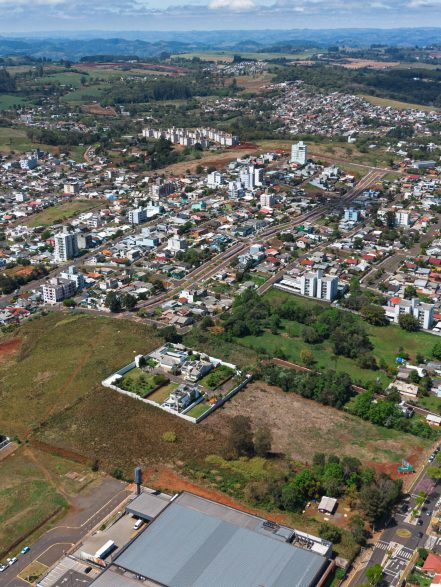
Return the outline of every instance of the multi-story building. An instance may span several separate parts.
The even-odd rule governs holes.
[[[82,289],[85,285],[85,279],[83,274],[79,272],[77,268],[73,265],[68,267],[66,271],[60,273],[60,278],[63,280],[72,281],[75,285],[76,289]]]
[[[403,226],[408,227],[410,224],[410,215],[409,211],[405,210],[399,210],[395,213],[395,217],[396,225],[399,226]]]
[[[88,249],[92,247],[93,245],[93,239],[91,234],[89,233],[83,233],[79,232],[78,234],[77,232],[77,243],[78,249]]]
[[[128,215],[129,222],[132,224],[139,224],[143,223],[147,221],[147,212],[146,208],[139,207],[139,208],[129,210]]]
[[[76,291],[76,286],[74,281],[68,279],[56,278],[51,278],[48,283],[44,284],[42,288],[43,292],[43,300],[45,303],[54,304],[62,301],[74,295]]]
[[[308,151],[307,146],[303,141],[293,144],[291,148],[291,156],[290,163],[296,163],[301,165],[305,165],[307,161],[308,155]]]
[[[226,132],[210,128],[197,128],[194,130],[172,127],[165,129],[145,128],[142,132],[143,137],[156,139],[165,138],[174,144],[178,144],[188,146],[199,144],[203,147],[208,147],[210,143],[217,143],[224,147],[232,146],[238,143],[238,137]]]
[[[333,276],[324,276],[322,270],[318,270],[317,272],[306,273],[300,277],[300,293],[305,296],[316,298],[331,302],[337,298],[338,288],[338,278]]]
[[[78,255],[77,233],[70,233],[66,230],[62,231],[64,232],[59,233],[54,236],[55,246],[54,255],[56,262],[63,262],[73,258]]]
[[[421,328],[427,330],[432,327],[434,319],[434,305],[420,302],[418,298],[414,298],[410,300],[402,299],[394,308],[394,320],[397,324],[401,315],[408,314],[413,315],[418,321]]]
[[[169,238],[167,243],[167,247],[170,251],[175,253],[181,251],[186,251],[188,248],[188,243],[186,239],[185,238],[181,238],[177,236],[176,236]]]
[[[359,210],[357,210],[353,208],[349,208],[344,210],[344,220],[350,222],[358,222],[359,220],[360,214]]]
[[[224,183],[224,176],[221,172],[217,171],[214,171],[208,175],[207,178],[207,185],[212,188],[220,186]]]
[[[79,184],[75,182],[70,182],[72,183],[65,183],[63,187],[64,194],[69,195],[76,195],[80,192],[80,188]]]
[[[264,177],[264,169],[262,168],[255,168],[254,175],[255,173],[255,185],[257,186],[261,186],[263,185]]]
[[[262,193],[260,197],[260,202],[261,206],[267,208],[271,208],[275,205],[277,200],[275,194],[267,193]]]

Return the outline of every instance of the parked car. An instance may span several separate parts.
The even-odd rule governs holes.
[[[421,526],[422,524],[423,526],[423,521],[422,519],[418,519],[417,521],[417,525]]]
[[[433,510],[428,510],[425,512],[427,516],[431,516],[433,512],[431,511]]]
[[[21,551],[22,556],[23,555],[29,552],[30,551],[30,547],[29,546],[25,546]]]
[[[423,538],[424,534],[422,532],[418,532],[418,538],[421,538],[419,539]]]
[[[0,572],[6,571],[4,570],[8,567],[6,565],[0,564]]]
[[[11,557],[13,558],[7,559],[9,566],[11,566],[16,563],[18,559],[16,558],[18,557]]]

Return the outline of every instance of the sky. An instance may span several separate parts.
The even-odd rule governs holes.
[[[0,0],[0,34],[36,31],[75,31],[98,30],[131,31],[241,29],[350,28],[357,27],[389,28],[406,27],[432,27],[441,26],[441,0]]]

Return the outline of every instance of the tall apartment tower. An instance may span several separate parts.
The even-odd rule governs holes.
[[[78,249],[77,236],[75,233],[71,233],[64,231],[54,236],[55,243],[55,247],[54,254],[55,260],[59,262],[63,262],[73,258],[78,255]]]
[[[307,146],[303,141],[293,144],[291,148],[291,158],[290,163],[296,163],[301,165],[305,165],[307,161],[308,155],[308,151]]]

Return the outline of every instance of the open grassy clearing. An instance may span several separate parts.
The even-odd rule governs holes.
[[[358,458],[364,463],[376,463],[381,466],[391,463],[399,464],[402,458],[410,459],[414,462],[419,459],[420,452],[430,446],[430,441],[392,430],[379,427],[338,410],[303,398],[294,393],[286,393],[276,388],[268,386],[261,382],[256,382],[249,385],[235,396],[234,400],[226,403],[223,409],[216,412],[200,424],[201,428],[208,427],[214,431],[224,428],[226,418],[241,414],[249,416],[255,429],[267,425],[273,433],[273,452],[287,454],[293,458],[305,462],[310,462],[315,452],[323,452],[329,454],[350,455]]]
[[[412,103],[408,103],[391,99],[374,96],[366,95],[361,95],[362,98],[375,105],[379,106],[390,107],[398,109],[411,109],[409,108],[417,109],[428,112],[433,111],[438,111],[439,108],[416,104]]]
[[[62,203],[58,205],[47,208],[26,220],[22,223],[30,227],[48,226],[62,222],[78,214],[92,210],[100,207],[103,203],[92,200],[75,200]]]
[[[96,84],[89,86],[82,86],[75,90],[68,93],[62,97],[62,101],[72,102],[87,103],[93,100],[97,100],[102,96],[106,89],[106,84],[102,83],[100,84]]]
[[[83,465],[22,445],[15,453],[4,460],[0,464],[0,552],[7,552],[12,544],[29,533],[52,515],[67,508],[69,496],[74,496],[88,483],[97,476]]]
[[[379,166],[389,166],[390,155],[381,149],[374,149],[370,150],[365,154],[358,149],[356,144],[350,144],[343,142],[322,140],[324,142],[308,143],[308,152],[310,156],[318,160],[335,160],[339,165],[340,159],[344,165],[348,166],[347,172],[351,173],[351,164]],[[295,142],[295,136],[292,141],[282,140],[270,140],[256,141],[260,148],[264,150],[279,149],[283,149],[289,151],[293,142]],[[355,167],[352,168],[355,172]]]
[[[399,326],[391,324],[385,327],[374,327],[363,321],[365,327],[374,346],[373,354],[378,359],[383,358],[390,366],[394,365],[400,346],[410,355],[411,359],[415,359],[418,352],[427,357],[431,356],[431,351],[436,341],[433,335],[423,332],[412,333],[402,330]],[[327,352],[323,355],[319,354],[323,345],[308,345],[302,341],[300,341],[303,348],[309,348],[314,352],[315,347],[318,351],[317,356],[320,364],[324,366],[347,372],[351,375],[352,370],[358,369],[352,360],[341,357],[336,358],[332,353]],[[323,305],[323,302],[313,301],[300,296],[295,296],[277,289],[273,288],[265,294],[265,298],[272,303],[280,303],[287,299],[294,300],[298,305],[311,306]],[[374,378],[380,373],[362,369],[365,375],[371,373]],[[284,337],[275,335],[279,340],[280,344],[283,344]],[[298,342],[294,339],[294,349]],[[286,325],[287,330],[290,331],[290,326]],[[350,366],[345,362],[350,361]]]
[[[152,329],[144,325],[122,320],[78,314],[69,315],[55,314],[26,322],[15,335],[22,340],[19,352],[0,366],[1,405],[0,428],[6,434],[23,436],[59,411],[65,409],[80,398],[85,396],[98,386],[105,377],[131,360],[137,354],[153,350],[159,343]]]
[[[42,84],[53,83],[63,85],[68,85],[77,88],[81,87],[82,83],[81,82],[82,74],[75,72],[71,72],[66,71],[62,72],[51,73],[40,78],[37,78],[37,81]]]
[[[27,136],[25,131],[21,129],[15,128],[10,128],[0,127],[0,151],[7,151],[5,152],[16,151],[23,152],[32,148],[32,143]],[[5,97],[4,96],[0,96],[0,100]]]
[[[19,96],[11,94],[2,94],[0,97],[0,110],[6,110],[12,107],[18,106],[29,105],[29,101]]]
[[[230,51],[204,51],[175,54],[171,56],[177,58],[192,59],[195,57],[205,61],[232,62],[235,54],[239,55],[245,59],[262,60],[267,60],[285,58],[289,60],[300,60],[309,58],[317,51],[312,49],[307,51],[294,53],[256,52]]]
[[[274,76],[270,73],[266,72],[258,75],[237,76],[236,80],[239,87],[244,88],[244,91],[249,92],[258,92],[264,89],[270,84]]]

